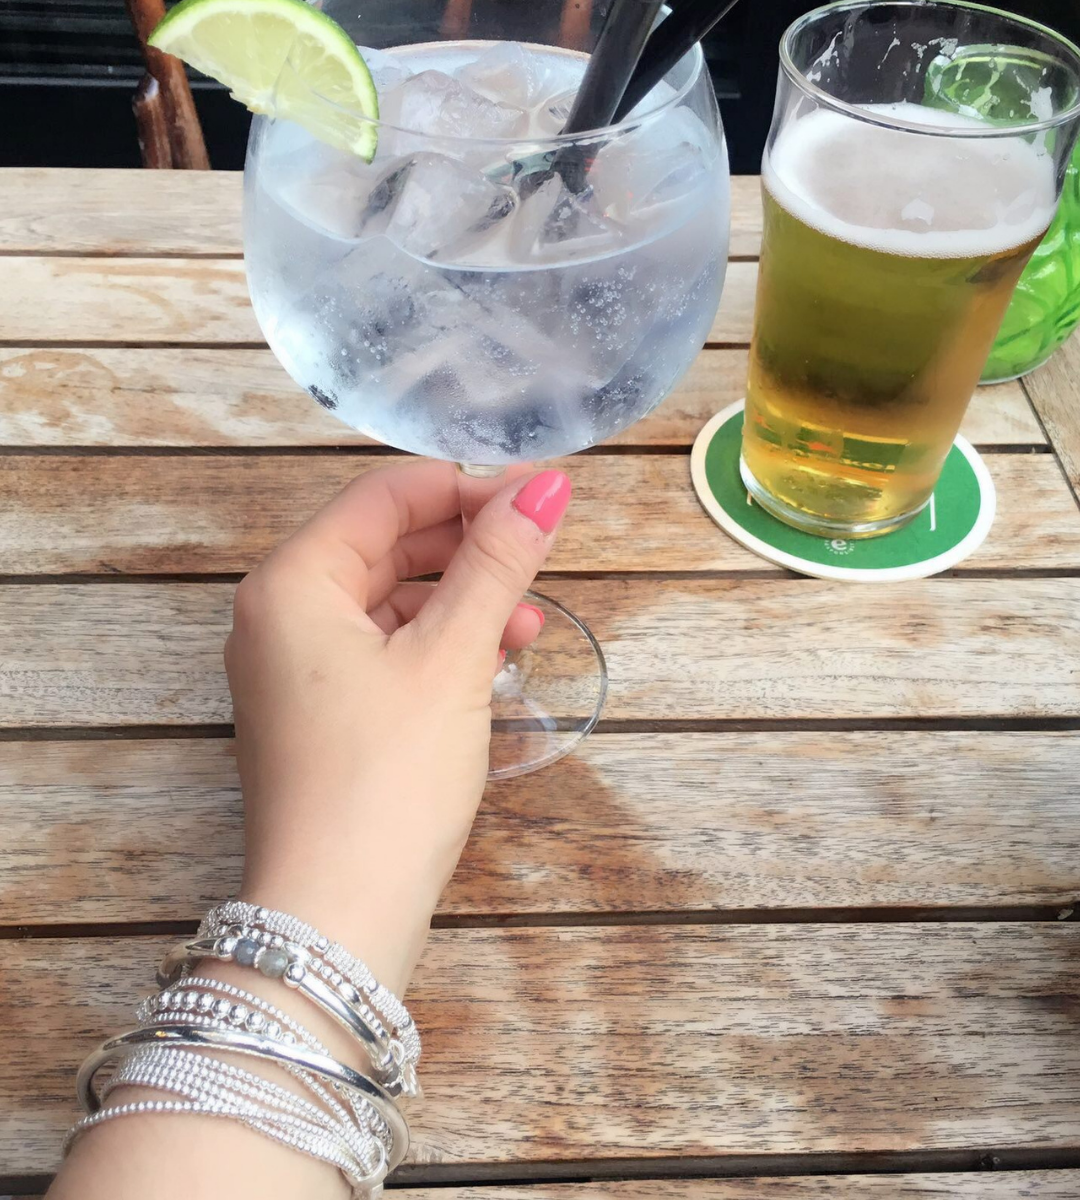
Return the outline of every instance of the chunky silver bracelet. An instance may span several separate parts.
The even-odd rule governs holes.
[[[368,1190],[381,1181],[386,1169],[385,1147],[355,1126],[340,1104],[335,1111],[327,1111],[271,1081],[185,1048],[149,1047],[125,1059],[102,1090],[103,1100],[117,1087],[138,1086],[171,1092],[185,1099],[234,1117],[258,1132],[328,1162],[342,1170],[355,1188]]]
[[[229,901],[212,909],[201,924],[198,936],[168,953],[157,976],[163,990],[138,1005],[139,1028],[105,1042],[82,1063],[75,1086],[87,1114],[70,1130],[64,1152],[83,1131],[110,1119],[144,1113],[197,1113],[235,1120],[273,1140],[339,1168],[362,1200],[381,1194],[384,1177],[401,1163],[408,1151],[408,1127],[393,1098],[420,1094],[415,1070],[421,1051],[419,1035],[405,1006],[390,990],[379,984],[365,964],[297,918],[245,902]],[[192,971],[197,961],[209,958],[234,962],[294,988],[351,1033],[363,1047],[371,1063],[374,1080],[337,1061],[302,1024],[256,994]],[[311,1097],[217,1057],[216,1052],[249,1056],[284,1068]],[[118,1087],[149,1087],[177,1098],[101,1106]],[[97,1086],[98,1071],[113,1063],[112,1073]]]
[[[152,1046],[126,1058],[101,1088],[100,1097],[104,1103],[116,1088],[131,1085],[153,1086],[152,1076],[161,1078],[163,1088],[178,1079],[191,1086],[205,1086],[205,1097],[226,1100],[260,1119],[302,1122],[308,1128],[314,1127],[338,1139],[364,1168],[362,1174],[375,1168],[385,1156],[385,1146],[366,1129],[357,1126],[348,1112],[330,1096],[326,1109],[268,1079],[186,1048]]]
[[[84,1061],[77,1075],[76,1090],[84,1109],[92,1115],[101,1108],[101,1100],[94,1088],[95,1075],[107,1063],[125,1058],[139,1050],[151,1045],[192,1047],[250,1055],[266,1061],[299,1067],[338,1088],[355,1094],[371,1104],[388,1128],[390,1145],[387,1151],[387,1171],[393,1170],[404,1158],[408,1148],[408,1127],[389,1094],[377,1084],[345,1065],[302,1046],[277,1042],[249,1033],[174,1025],[157,1025],[124,1034],[106,1041]]]
[[[416,1066],[422,1053],[419,1034],[406,1007],[394,993],[377,981],[368,967],[339,944],[332,942],[313,927],[288,914],[239,900],[229,900],[210,910],[200,926],[199,935],[220,935],[234,926],[249,927],[280,937],[305,949],[322,959],[332,971],[339,974],[363,994],[372,1008],[384,1018],[402,1044],[406,1061]]]
[[[415,1070],[402,1061],[403,1051],[401,1044],[390,1038],[375,1014],[360,1001],[355,988],[339,976],[336,988],[312,969],[312,960],[304,948],[282,940],[279,946],[269,941],[263,945],[230,932],[213,937],[200,937],[175,947],[165,956],[158,973],[158,982],[167,988],[188,983],[184,971],[208,957],[257,969],[267,978],[281,978],[286,985],[299,991],[353,1035],[365,1050],[378,1081],[392,1095],[414,1096],[420,1092]],[[245,950],[245,941],[256,948],[249,952]]]
[[[184,988],[168,990],[143,1000],[137,1007],[136,1015],[141,1027],[159,1024],[182,1024],[221,1029],[240,1029],[288,1044],[299,1042],[319,1054],[329,1057],[329,1052],[308,1030],[262,998],[227,984],[207,978],[187,977]],[[356,1122],[370,1129],[388,1145],[389,1132],[379,1113],[365,1100],[348,1093],[345,1098]],[[314,1091],[326,1100],[326,1093],[312,1078],[296,1067],[286,1069],[297,1075],[308,1089]]]
[[[247,1121],[227,1104],[214,1100],[152,1101],[145,1100],[109,1107],[84,1117],[71,1129],[65,1142],[65,1154],[79,1135],[109,1120],[131,1115],[184,1113],[238,1120],[257,1128],[256,1124]],[[285,1146],[320,1159],[338,1167],[346,1175],[357,1197],[372,1198],[382,1195],[382,1180],[385,1176],[385,1167],[368,1178],[356,1178],[351,1175],[351,1164],[344,1160],[339,1162],[333,1148],[317,1139],[307,1138],[303,1134],[281,1129],[268,1134]]]

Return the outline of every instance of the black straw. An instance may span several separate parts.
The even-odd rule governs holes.
[[[613,0],[577,94],[563,134],[573,134],[601,128],[610,124],[637,66],[663,0]]]
[[[641,54],[624,93],[613,114],[614,122],[620,121],[630,112],[697,42],[707,35],[716,24],[734,7],[738,0],[731,0],[717,8],[717,0],[690,0],[686,5],[667,17],[656,30]]]

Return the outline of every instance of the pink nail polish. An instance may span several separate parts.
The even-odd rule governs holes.
[[[537,525],[546,535],[555,529],[569,502],[572,490],[570,480],[563,472],[550,468],[530,480],[522,487],[512,502],[517,511]]]
[[[533,614],[537,617],[541,630],[545,622],[545,615],[541,609],[536,606],[524,603],[520,603],[517,607]]]
[[[500,649],[498,652],[498,663],[500,667],[504,664],[507,654],[506,650]]]

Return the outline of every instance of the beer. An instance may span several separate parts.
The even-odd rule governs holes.
[[[896,528],[918,512],[931,495],[1020,274],[1053,216],[1056,195],[1053,162],[1035,137],[967,137],[913,133],[820,109],[785,125],[763,163],[764,232],[744,429],[743,478],[754,497],[787,522],[825,535],[864,536]],[[960,128],[979,124],[970,118],[899,103],[866,108],[873,118]]]

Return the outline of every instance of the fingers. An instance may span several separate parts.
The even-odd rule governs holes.
[[[366,606],[369,602],[370,572],[391,553],[398,541],[411,533],[447,523],[458,516],[460,508],[456,471],[452,463],[425,461],[370,471],[354,480],[274,553],[326,575]],[[392,584],[387,578],[379,583],[388,591]]]
[[[380,604],[370,610],[369,617],[382,632],[389,635],[415,619],[436,590],[433,583],[405,582],[394,587]],[[523,603],[516,606],[503,631],[499,645],[505,650],[520,650],[537,640],[544,623],[543,613],[533,605]]]
[[[397,542],[390,554],[374,565],[369,574],[366,601],[369,612],[383,603],[400,581],[443,571],[461,544],[462,538],[461,521],[455,517],[448,521],[409,533]]]
[[[453,645],[486,648],[493,656],[508,622],[547,555],[571,494],[570,480],[559,470],[546,470],[522,483],[519,479],[506,487],[478,514],[442,579],[414,622],[419,632]]]

